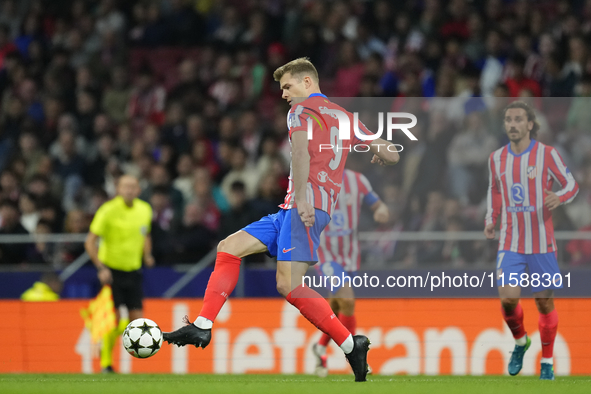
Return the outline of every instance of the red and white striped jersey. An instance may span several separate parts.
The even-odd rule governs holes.
[[[490,173],[485,224],[496,223],[498,215],[501,215],[499,250],[509,251],[526,254],[533,254],[555,252],[556,246],[551,212],[544,204],[546,190],[551,191],[555,179],[563,188],[556,193],[562,204],[572,201],[578,192],[578,186],[571,173],[564,163],[557,150],[534,140],[533,139],[528,148],[522,154],[513,154],[509,144],[497,150],[490,155],[489,164]]]
[[[366,177],[359,173],[346,169],[343,178],[343,186],[330,222],[320,236],[320,241],[318,251],[319,262],[326,262],[335,261],[342,265],[346,271],[355,271],[359,269],[360,255],[357,231],[362,202],[370,206],[380,199],[373,191],[370,184]]]
[[[310,166],[307,184],[306,200],[312,205],[332,215],[342,184],[343,172],[347,156],[354,146],[363,142],[354,134],[353,115],[338,105],[331,102],[323,94],[313,94],[300,104],[295,106],[289,111],[287,120],[289,129],[290,145],[293,132],[302,130],[308,131],[308,123],[312,124],[312,138],[308,140],[308,150],[310,157]],[[284,201],[280,206],[283,210],[296,207],[295,203],[292,162],[290,166],[289,185]],[[339,139],[339,132],[339,121],[331,110],[340,111],[348,116],[350,124],[348,132],[349,139]],[[359,121],[359,128],[362,134],[371,134],[363,124]]]

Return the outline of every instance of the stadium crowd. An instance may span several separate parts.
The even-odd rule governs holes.
[[[502,128],[502,109],[511,97],[523,97],[537,106],[542,123],[539,140],[557,147],[582,188],[574,203],[557,210],[554,216],[556,230],[591,230],[591,50],[591,1],[465,0],[386,1],[232,0],[77,1],[1,0],[0,9],[0,234],[53,233],[85,233],[97,207],[115,194],[115,179],[124,172],[141,179],[142,196],[154,209],[152,231],[157,265],[195,261],[224,237],[266,214],[276,212],[287,187],[290,148],[286,130],[287,106],[272,75],[275,68],[296,57],[307,56],[319,69],[322,91],[330,97],[388,97],[401,109],[419,102],[426,120],[413,129],[418,141],[404,141],[400,164],[389,169],[370,167],[367,155],[351,155],[350,167],[364,173],[393,213],[390,221],[378,231],[435,231],[482,230],[488,175],[487,156],[507,141]],[[408,267],[438,262],[459,265],[494,262],[494,244],[479,242],[370,243],[366,246],[369,265],[397,262]],[[0,264],[47,264],[59,269],[84,252],[80,243],[39,244],[0,244]],[[591,241],[572,241],[560,246],[562,260],[572,265],[591,265]],[[375,229],[368,219],[361,229]]]

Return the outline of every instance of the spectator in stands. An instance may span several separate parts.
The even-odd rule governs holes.
[[[162,142],[169,145],[178,153],[183,153],[189,151],[189,143],[183,106],[178,102],[171,102],[168,106],[166,113],[166,118],[164,123],[160,130],[161,138]]]
[[[189,154],[183,154],[178,158],[176,170],[177,172],[177,177],[173,182],[173,187],[180,191],[183,196],[183,200],[187,202],[191,200],[193,195],[193,160]]]
[[[456,198],[461,199],[465,205],[468,201],[470,189],[476,187],[482,188],[483,184],[479,181],[486,178],[488,155],[498,147],[498,145],[494,137],[488,133],[484,128],[482,107],[468,109],[469,113],[467,113],[462,131],[455,135],[452,140],[447,151],[447,162],[449,166],[449,193]],[[468,107],[476,105],[478,101],[472,100],[467,102]]]
[[[41,264],[52,267],[59,267],[57,256],[57,244],[55,243],[46,242],[38,238],[33,245],[27,249],[27,262],[30,264]],[[33,234],[42,235],[51,234],[53,231],[52,224],[44,219],[40,219],[37,224]]]
[[[28,235],[27,230],[20,224],[20,214],[17,203],[8,199],[4,199],[0,204],[0,216],[1,220],[0,229],[0,235]],[[26,257],[27,243],[2,243],[0,246],[0,264],[20,264],[26,262]]]
[[[94,120],[98,113],[97,102],[96,98],[91,90],[87,89],[77,91],[76,100],[76,117],[79,135],[83,136],[88,143],[94,141],[95,136],[93,132],[94,124]]]
[[[511,97],[518,97],[521,90],[524,89],[528,89],[532,92],[534,97],[539,97],[542,93],[541,88],[538,82],[526,76],[524,70],[526,63],[526,58],[520,54],[516,54],[511,57],[507,63],[508,73],[510,76],[505,82],[509,89],[509,93]]]
[[[245,184],[239,180],[237,180],[232,182],[228,196],[228,201],[230,205],[230,210],[222,214],[219,235],[222,238],[227,236],[239,230],[254,221],[259,220],[256,218],[260,218],[260,214],[254,208],[247,198]]]
[[[577,76],[575,71],[564,67],[564,61],[561,55],[555,52],[546,59],[545,70],[542,78],[544,86],[544,95],[551,97],[565,97],[572,96],[577,80]]]
[[[16,175],[12,170],[6,169],[0,175],[0,199],[5,200],[5,199],[10,200],[15,202],[18,201],[20,193],[20,182]]]
[[[74,201],[83,185],[83,177],[86,166],[85,160],[76,152],[75,141],[76,136],[73,131],[66,129],[60,132],[59,139],[59,145],[61,152],[60,156],[55,159],[53,163],[53,167],[56,173],[64,184],[63,199],[63,203],[66,210],[74,208]]]
[[[265,175],[262,176],[258,186],[258,191],[256,197],[249,202],[253,210],[256,211],[258,216],[261,217],[271,214],[277,211],[277,207],[283,202],[284,195],[284,191],[280,186],[277,177],[269,173],[261,173]]]
[[[486,51],[487,55],[483,64],[480,82],[482,95],[491,95],[494,89],[502,80],[504,65],[504,58],[501,51],[502,45],[502,38],[500,33],[494,29],[488,32],[486,40]]]
[[[64,224],[64,232],[68,234],[83,234],[88,232],[90,223],[87,214],[82,210],[76,209],[67,213]],[[83,244],[79,242],[62,242],[57,246],[58,259],[58,263],[63,267],[71,263],[84,253],[85,249]]]
[[[113,157],[115,153],[115,144],[112,137],[108,134],[105,134],[100,137],[96,143],[97,151],[94,158],[90,159],[87,163],[85,174],[85,182],[87,186],[95,187],[104,185],[106,180],[106,166]]]
[[[570,266],[576,267],[579,266],[587,266],[587,267],[591,265],[591,240],[573,239],[567,243],[566,250],[570,256]],[[585,232],[587,233],[591,231],[591,225],[581,227],[578,232]]]
[[[199,204],[193,203],[189,203],[185,207],[182,224],[174,238],[173,243],[175,250],[174,262],[183,263],[193,263],[198,261],[207,253],[211,250],[216,239],[215,234],[203,224],[204,213],[202,208]]]
[[[128,116],[132,122],[132,126],[136,133],[139,133],[144,126],[150,122],[160,125],[164,122],[164,113],[166,96],[166,92],[164,88],[156,83],[154,72],[148,65],[144,65],[137,74],[133,89],[130,95],[130,99],[128,105]]]
[[[334,93],[336,97],[352,97],[357,96],[364,71],[364,65],[361,63],[354,43],[350,41],[345,41],[342,45],[339,52],[339,62],[335,79],[335,89]]]
[[[230,194],[231,186],[235,181],[241,181],[245,186],[246,194],[247,198],[252,198],[256,195],[256,191],[260,176],[254,169],[254,166],[247,164],[248,153],[244,147],[240,146],[233,148],[231,156],[231,170],[226,174],[221,183],[222,190],[226,198],[229,198]]]
[[[150,181],[149,186],[142,191],[140,198],[145,201],[150,202],[153,193],[156,188],[160,188],[161,190],[165,190],[168,195],[170,204],[176,216],[180,218],[182,214],[184,202],[182,193],[172,185],[169,171],[163,164],[154,164],[150,170]]]
[[[255,111],[250,109],[242,112],[242,114],[238,122],[238,131],[242,146],[246,149],[248,156],[247,161],[252,164],[256,161],[259,151],[262,135],[261,129]]]
[[[23,227],[30,233],[34,233],[38,223],[40,216],[35,197],[31,193],[25,192],[20,195],[19,202],[19,209],[21,213],[20,222]]]
[[[127,106],[130,101],[131,91],[128,82],[128,77],[126,68],[123,66],[116,66],[112,68],[110,75],[110,83],[107,88],[106,88],[102,98],[102,108],[113,122],[122,123],[127,117],[126,112]]]
[[[159,261],[166,261],[172,251],[170,250],[170,246],[173,239],[172,235],[181,217],[176,216],[170,202],[170,197],[166,188],[158,186],[153,189],[149,202],[152,207],[153,213],[151,228],[151,232],[153,239],[152,252],[155,258]]]
[[[219,190],[214,190],[211,177],[207,169],[203,167],[197,167],[194,172],[194,180],[193,184],[194,198],[194,202],[201,206],[204,212],[203,224],[212,231],[217,233],[220,225],[220,220],[221,214],[219,205],[225,206],[226,202],[225,198]]]

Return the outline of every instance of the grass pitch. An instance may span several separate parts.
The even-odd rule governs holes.
[[[351,375],[334,375],[324,379],[312,376],[294,375],[99,375],[83,375],[79,374],[59,375],[17,374],[13,375],[0,375],[0,393],[5,394],[75,393],[90,394],[144,394],[148,393],[193,394],[199,393],[208,394],[285,394],[298,393],[336,394],[357,393],[363,394],[398,393],[422,393],[426,394],[471,393],[486,394],[490,393],[523,394],[591,393],[591,377],[558,377],[556,381],[539,381],[537,377],[510,377],[506,376],[482,377],[459,377],[445,376],[437,377],[415,376],[369,376],[366,383],[355,383]]]

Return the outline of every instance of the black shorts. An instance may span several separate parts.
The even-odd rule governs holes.
[[[129,272],[111,269],[112,275],[112,289],[114,305],[116,309],[121,305],[125,305],[129,310],[142,309],[143,291],[143,279],[141,270],[133,271]]]

